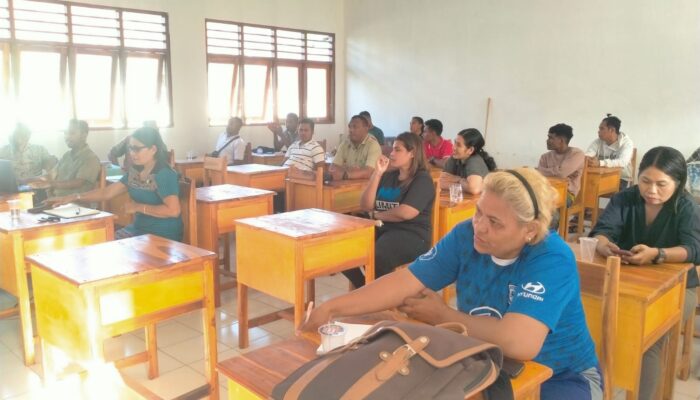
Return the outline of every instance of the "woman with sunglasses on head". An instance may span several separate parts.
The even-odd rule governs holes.
[[[134,214],[133,223],[117,231],[115,237],[119,239],[145,234],[153,234],[177,241],[182,240],[183,226],[180,214],[178,175],[168,164],[168,151],[160,135],[156,129],[145,127],[135,131],[128,139],[128,151],[132,164],[120,181],[103,188],[84,193],[52,198],[46,201],[52,204],[63,204],[76,201],[85,202],[99,202],[109,200],[127,191],[131,200],[124,205],[124,213]]]
[[[557,195],[545,177],[533,169],[519,168],[514,170],[489,173],[484,180],[484,187],[473,218],[459,224],[428,252],[420,256],[407,268],[395,271],[361,288],[323,303],[311,313],[309,319],[300,329],[314,332],[320,325],[339,317],[368,314],[397,307],[411,318],[433,325],[448,322],[460,322],[466,326],[471,336],[500,346],[505,356],[519,360],[533,360],[550,367],[555,375],[541,385],[541,400],[602,400],[603,384],[593,342],[587,327],[580,294],[579,279],[575,257],[571,250],[558,234],[548,230]],[[453,283],[457,286],[457,311],[446,304],[436,292]]]
[[[683,156],[678,150],[660,145],[648,151],[641,160],[638,176],[638,184],[618,193],[613,197],[589,235],[598,239],[597,252],[603,256],[620,255],[623,262],[631,264],[669,263],[687,263],[700,264],[700,209],[691,196],[685,189],[687,178],[687,166]],[[668,337],[664,336],[645,352],[641,368],[639,399],[653,399],[662,371],[662,348]],[[692,315],[697,303],[696,288],[700,283],[694,267],[688,274],[682,320],[686,321]]]

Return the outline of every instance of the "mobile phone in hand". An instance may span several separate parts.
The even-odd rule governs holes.
[[[633,256],[631,255],[635,254],[628,250],[618,249],[616,250],[611,250],[612,253],[617,255],[624,256]]]

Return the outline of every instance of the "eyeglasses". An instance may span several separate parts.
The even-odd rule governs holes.
[[[147,147],[148,146],[139,146],[129,145],[128,148],[129,152],[133,153],[137,153],[141,151],[143,149]]]

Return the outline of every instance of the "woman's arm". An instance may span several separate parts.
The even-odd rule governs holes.
[[[161,218],[170,218],[179,217],[181,210],[178,196],[170,195],[163,198],[163,205],[154,205],[132,202],[125,205],[125,213],[134,213],[139,212],[145,215]]]
[[[332,319],[340,317],[360,315],[387,310],[400,305],[405,298],[418,294],[425,286],[407,269],[402,269],[384,276],[363,287],[341,296],[332,299],[322,304],[312,312],[309,320],[299,328],[303,331],[315,331],[321,325],[327,323]]]
[[[59,197],[55,197],[47,199],[48,203],[56,205],[64,204],[72,202],[79,201],[87,203],[107,201],[127,191],[127,187],[121,182],[115,182],[103,188],[95,189],[91,191],[79,194],[73,194]]]
[[[410,220],[416,218],[420,212],[415,208],[411,206],[404,204],[400,204],[399,206],[388,210],[374,213],[374,219],[375,219],[387,222],[400,222]]]
[[[479,175],[471,175],[466,178],[459,181],[464,191],[469,194],[476,195],[481,193],[483,186],[483,177]]]
[[[375,169],[370,179],[368,184],[365,188],[362,194],[360,201],[360,206],[363,211],[370,211],[374,209],[374,205],[379,184],[381,177],[383,173],[378,170],[380,169]]]

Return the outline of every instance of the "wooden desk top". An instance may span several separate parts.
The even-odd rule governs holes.
[[[662,295],[669,289],[677,284],[693,266],[689,263],[665,263],[661,264],[633,265],[622,264],[620,271],[620,295],[627,297],[640,299],[647,303],[651,303]],[[581,259],[580,254],[580,244],[568,242],[567,243],[573,251],[577,259]],[[594,262],[600,264],[605,264],[605,258],[596,253]]]
[[[255,229],[264,230],[296,239],[307,239],[333,233],[340,233],[357,229],[362,228],[370,227],[375,225],[374,221],[367,219],[355,217],[319,209],[305,209],[295,211],[252,218],[248,218],[236,220],[236,224],[246,225]]]
[[[77,286],[96,283],[103,280],[122,276],[143,274],[165,269],[174,265],[203,258],[217,258],[215,253],[192,246],[153,235],[144,235],[73,249],[41,253],[26,257],[37,265]]]
[[[276,192],[265,190],[234,185],[228,184],[224,184],[222,185],[218,185],[199,188],[196,189],[196,200],[199,202],[211,203],[235,200],[242,200],[271,195],[276,195]]]
[[[197,157],[193,159],[179,159],[175,160],[175,165],[185,165],[198,164],[203,163],[203,157]]]
[[[81,217],[71,218],[62,218],[56,222],[39,222],[39,219],[45,218],[50,216],[42,213],[38,214],[31,214],[22,210],[19,221],[12,221],[9,212],[0,212],[0,232],[4,233],[8,233],[16,231],[27,231],[49,227],[62,226],[94,220],[106,218],[116,218],[113,214],[106,212],[100,212],[96,214]]]
[[[245,164],[241,165],[227,166],[227,171],[235,173],[252,175],[272,172],[285,171],[289,168],[288,167],[278,166],[259,164]]]
[[[480,198],[480,195],[476,195],[464,194],[462,202],[458,203],[452,203],[450,200],[449,191],[442,191],[440,197],[440,209],[447,208],[455,209],[462,208],[475,207],[477,202]]]

